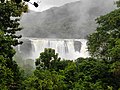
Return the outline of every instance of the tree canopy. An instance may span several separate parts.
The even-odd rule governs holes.
[[[88,36],[88,50],[89,50],[91,55],[94,57],[101,58],[109,60],[119,60],[120,58],[120,12],[119,3],[120,1],[119,1],[115,4],[117,4],[118,8],[111,12],[105,15],[101,16],[100,17],[96,19],[96,21],[98,25],[97,29],[96,29],[95,33],[92,34]]]
[[[21,35],[16,35],[16,32],[21,30],[22,28],[20,26],[20,22],[19,24],[20,18],[20,17],[22,14],[22,13],[27,11],[27,5],[23,2],[19,3],[19,4],[17,3],[13,0],[0,0],[0,88],[1,90],[5,89],[3,90],[14,89],[18,89],[20,85],[21,81],[21,74],[19,68],[17,64],[13,59],[14,54],[15,56],[15,51],[13,47],[18,45],[19,44],[23,43],[18,40],[20,37],[21,39]]]
[[[73,61],[65,60],[61,60],[55,50],[49,48],[44,50],[36,60],[35,62],[36,68],[33,74],[29,76],[24,78],[24,75],[20,70],[17,63],[13,60],[13,56],[15,55],[15,51],[14,46],[16,46],[22,43],[19,39],[22,35],[16,35],[16,32],[21,30],[20,23],[19,23],[22,13],[27,11],[27,5],[23,1],[19,0],[0,0],[0,90],[119,90],[120,88],[120,34],[120,0],[116,2],[118,8],[111,12],[96,19],[98,26],[95,32],[95,33],[92,34],[88,36],[88,49],[92,57],[90,58],[79,58]],[[39,6],[34,1],[33,5],[36,7]],[[24,0],[24,1],[29,2],[31,1],[28,0]]]

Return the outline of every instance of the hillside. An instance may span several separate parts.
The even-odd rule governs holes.
[[[96,18],[101,15],[103,15],[112,10],[113,8],[114,10],[113,1],[114,0],[90,0],[83,0],[79,1],[66,4],[60,7],[54,7],[42,12],[31,12],[23,15],[22,18],[21,23],[24,28],[25,29],[21,32],[23,35],[24,36],[32,37],[47,38],[86,38],[86,34],[87,35],[94,32],[95,30],[96,25],[95,22],[95,18]]]

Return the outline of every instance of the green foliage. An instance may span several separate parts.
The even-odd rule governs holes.
[[[120,0],[118,0],[116,3],[118,8],[111,12],[96,19],[98,26],[95,32],[95,33],[92,34],[88,36],[88,50],[89,50],[91,55],[95,58],[99,58],[102,61],[104,61],[105,65],[101,66],[105,68],[105,71],[102,67],[102,71],[104,71],[100,73],[99,72],[97,77],[102,78],[98,81],[103,82],[99,85],[101,85],[107,88],[109,89],[107,90],[118,90],[120,86],[120,77],[119,73],[120,71],[119,67],[120,59],[120,7],[119,9],[120,4]],[[99,65],[103,65],[101,64],[99,63]],[[98,69],[98,67],[100,67],[96,65]],[[93,71],[97,70],[97,69],[93,70]],[[94,75],[94,73],[91,74]],[[104,81],[106,83],[103,83]],[[109,67],[106,67],[107,66]],[[102,76],[103,75],[105,76]]]
[[[22,73],[21,72],[18,66],[15,61],[13,61],[9,59],[5,58],[2,56],[0,56],[0,89],[3,90],[4,90],[4,88],[7,90],[12,89],[16,89],[20,88],[21,83],[23,79]]]
[[[36,69],[33,74],[25,79],[24,80],[24,75],[20,70],[17,64],[13,59],[14,54],[15,56],[15,51],[12,47],[22,43],[18,39],[22,37],[18,35],[17,37],[16,32],[22,30],[19,26],[19,16],[21,16],[22,12],[26,11],[27,10],[27,6],[19,0],[18,3],[17,3],[12,0],[8,1],[0,0],[0,90],[119,90],[120,88],[120,55],[120,10],[119,8],[115,10],[106,15],[100,17],[96,19],[97,23],[99,24],[97,28],[96,32],[88,36],[88,48],[93,58],[79,58],[73,62],[74,61],[61,60],[58,56],[54,49],[50,49],[50,48],[44,50],[44,52],[40,53],[40,55],[38,59],[36,59],[35,66],[36,64]],[[23,64],[23,67],[28,71],[32,70],[31,64],[31,60],[26,60],[26,65]],[[117,3],[118,7],[119,7],[119,0]],[[32,74],[31,72],[27,72],[28,74]],[[20,56],[18,60],[22,59]],[[33,4],[37,7],[36,3]]]
[[[120,37],[120,8],[116,9],[113,11],[103,16],[100,16],[100,17],[96,19],[98,26],[95,33],[92,34],[88,36],[88,49],[93,57],[95,57],[105,59],[111,60],[115,61],[120,59],[119,54],[120,56],[120,39],[119,41]],[[118,2],[120,2],[119,0],[117,3],[118,6]]]
[[[79,58],[73,62],[73,61],[62,60],[58,60],[58,62],[53,64],[50,63],[55,60],[57,59],[55,59],[51,60],[51,57],[54,56],[55,54],[53,49],[46,49],[45,51],[40,54],[41,55],[46,59],[40,58],[36,60],[40,60],[36,62],[37,66],[33,76],[29,77],[23,82],[24,86],[23,88],[27,90],[44,90],[48,89],[53,90],[95,90],[108,90],[112,89],[113,90],[117,90],[120,86],[119,80],[120,82],[119,75],[119,63],[117,62],[106,61],[97,59],[89,58],[83,59],[85,58]],[[45,64],[43,63],[48,63],[44,61],[45,60],[47,60],[49,64]],[[46,56],[49,57],[49,59],[49,60],[45,58]],[[46,67],[46,65],[50,65],[50,67]],[[60,67],[64,66],[63,67],[63,68]],[[41,64],[41,63],[42,63],[42,67]],[[41,61],[43,62],[39,62]]]
[[[21,35],[16,35],[16,32],[21,30],[22,28],[18,26],[20,25],[19,22],[20,21],[19,17],[20,17],[22,13],[27,11],[27,5],[24,4],[26,3],[22,3],[18,4],[12,0],[0,0],[1,1],[0,4],[0,74],[1,72],[0,77],[0,89],[13,90],[20,88],[20,84],[22,79],[21,74],[21,73],[17,64],[13,59],[14,54],[15,56],[15,51],[13,47],[14,46],[18,46],[16,45],[23,43],[18,41],[20,40],[17,39],[21,38]]]
[[[43,53],[40,53],[40,57],[38,59],[37,58],[35,63],[37,67],[38,68],[47,69],[51,69],[51,68],[55,69],[56,67],[57,62],[61,61],[60,60],[60,58],[58,58],[58,54],[54,52],[56,51],[55,50],[50,48],[49,49],[45,49]]]
[[[7,68],[3,63],[5,63],[5,61],[4,57],[0,56],[0,89],[2,90],[3,89],[8,90],[7,84],[8,85],[13,82],[13,78],[12,80],[13,77],[13,74],[11,70],[12,69]]]
[[[65,76],[60,75],[55,71],[50,72],[49,70],[35,70],[34,75],[30,77],[26,80],[24,82],[25,88],[23,89],[28,90],[64,90],[65,89],[65,85],[63,81],[64,77]]]
[[[92,34],[88,36],[88,51],[89,49],[91,56],[92,54],[92,58],[88,58],[84,59],[85,58],[79,58],[73,62],[74,61],[60,60],[60,59],[53,49],[47,49],[42,53],[41,53],[39,58],[35,60],[37,61],[35,62],[36,66],[36,69],[33,76],[30,77],[23,82],[24,84],[24,89],[31,90],[48,90],[46,89],[55,90],[119,90],[120,88],[120,40],[120,10],[119,8],[115,10],[107,14],[96,19],[98,26],[95,33]],[[119,0],[117,3],[118,7],[119,7]]]
[[[118,62],[112,63],[114,62],[107,62],[103,60],[101,60],[90,58],[82,59],[84,58],[80,58],[78,59],[74,62],[68,65],[63,72],[64,72],[64,76],[65,76],[64,82],[66,83],[67,88],[73,90],[71,89],[76,90],[95,90],[93,89],[98,90],[109,90],[108,87],[112,87],[113,90],[118,90],[118,89],[120,86],[119,69],[119,64]]]
[[[19,4],[19,5],[10,0],[11,1],[7,1],[4,3],[0,3],[0,55],[3,55],[3,57],[12,59],[13,55],[14,57],[15,51],[13,48],[13,46],[15,46],[19,44],[20,44],[22,43],[17,40],[22,37],[20,36],[22,35],[18,36],[16,34],[16,32],[21,30],[22,28],[18,26],[20,25],[19,22],[20,19],[19,18],[15,18],[15,17],[19,17],[22,13],[23,12],[27,10],[25,10],[26,6],[24,3]]]
[[[81,63],[77,63],[77,68],[78,66],[77,70],[79,73],[77,77],[81,77],[80,78],[77,83],[80,83],[81,85],[81,90],[85,90],[85,89],[89,90],[93,90],[95,88],[97,90],[102,90],[106,88],[107,87],[107,81],[109,78],[108,76],[110,75],[109,70],[109,66],[105,63],[101,61],[90,58],[88,59],[82,59],[82,61],[79,59],[77,59],[81,61]],[[105,83],[106,85],[104,85]]]
[[[120,7],[120,1],[118,1],[120,0],[116,1],[117,7]]]

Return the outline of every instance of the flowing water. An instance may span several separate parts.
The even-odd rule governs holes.
[[[24,44],[19,47],[19,52],[27,54],[28,52],[32,54],[25,56],[28,58],[35,59],[39,57],[40,53],[44,51],[45,48],[50,48],[55,49],[56,53],[58,53],[60,58],[65,59],[72,60],[76,59],[80,57],[85,57],[83,58],[89,57],[89,54],[87,50],[87,44],[86,46],[87,40],[85,39],[58,39],[42,38],[24,38],[25,40],[29,40],[29,44],[31,44],[31,47],[28,46],[30,45],[26,45],[26,47]],[[30,50],[26,49],[29,47]]]

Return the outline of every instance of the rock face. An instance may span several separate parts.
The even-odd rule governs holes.
[[[96,28],[95,19],[96,18],[101,15],[105,14],[110,11],[114,9],[115,7],[113,1],[114,0],[82,0],[80,1],[74,2],[66,4],[60,7],[54,7],[48,10],[41,12],[35,12],[24,14],[22,18],[21,23],[24,28],[25,29],[21,32],[23,36],[35,37],[44,38],[86,38],[86,34],[87,35],[93,32],[94,32],[95,28]]]

